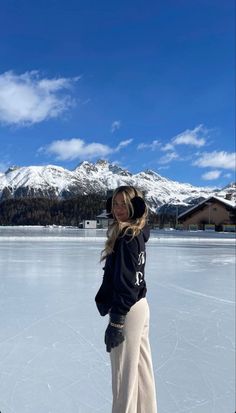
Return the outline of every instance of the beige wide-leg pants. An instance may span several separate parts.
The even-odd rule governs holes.
[[[112,371],[112,384],[113,398],[112,413],[157,413],[155,386],[150,348],[149,339],[149,306],[145,297],[132,306],[125,319],[124,330],[125,341],[117,347],[112,349],[110,354]]]

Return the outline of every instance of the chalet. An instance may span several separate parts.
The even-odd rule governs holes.
[[[96,216],[97,222],[98,229],[99,228],[108,228],[108,225],[109,221],[108,216],[106,210],[102,210],[104,211],[100,214]]]
[[[104,209],[101,214],[100,214],[96,216],[97,222],[98,229],[99,228],[108,228],[108,227],[113,220],[108,215],[106,211],[106,209]],[[107,190],[106,195],[106,199],[107,199],[113,196],[114,190]]]
[[[183,226],[184,229],[191,229],[191,228],[203,230],[210,229],[214,229],[218,231],[235,231],[236,225],[236,207],[235,203],[231,200],[215,196],[211,196],[178,216],[178,223]]]

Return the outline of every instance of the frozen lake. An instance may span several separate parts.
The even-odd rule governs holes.
[[[106,352],[103,340],[107,319],[99,316],[93,299],[101,281],[102,267],[99,263],[100,252],[103,247],[105,232],[36,228],[0,228],[0,412],[6,413],[111,413],[111,389],[109,356]],[[234,413],[235,409],[235,277],[235,246],[232,233],[227,236],[216,234],[177,234],[155,232],[147,245],[147,259],[146,276],[151,317],[151,342],[158,400],[158,413]]]

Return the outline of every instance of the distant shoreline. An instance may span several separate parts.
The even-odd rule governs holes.
[[[106,238],[106,229],[84,229],[68,226],[0,226],[0,241],[10,240],[11,241],[22,239],[20,240],[58,240],[62,241],[64,240],[87,241],[85,240],[104,241]],[[235,233],[218,232],[175,230],[155,229],[151,231],[149,242],[153,242],[161,240],[170,240],[185,239],[198,241],[199,240],[205,241],[210,240],[218,241],[222,240],[227,241],[234,242],[236,237]]]

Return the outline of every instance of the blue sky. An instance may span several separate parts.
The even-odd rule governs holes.
[[[133,1],[49,0],[2,0],[1,4],[0,27],[0,170],[4,171],[12,164],[21,166],[55,164],[73,170],[82,160],[95,161],[101,158],[114,162],[134,173],[147,169],[151,169],[171,179],[203,186],[223,186],[234,180],[235,162],[235,132],[234,128],[235,94],[235,57],[234,52],[235,0],[137,0]]]

